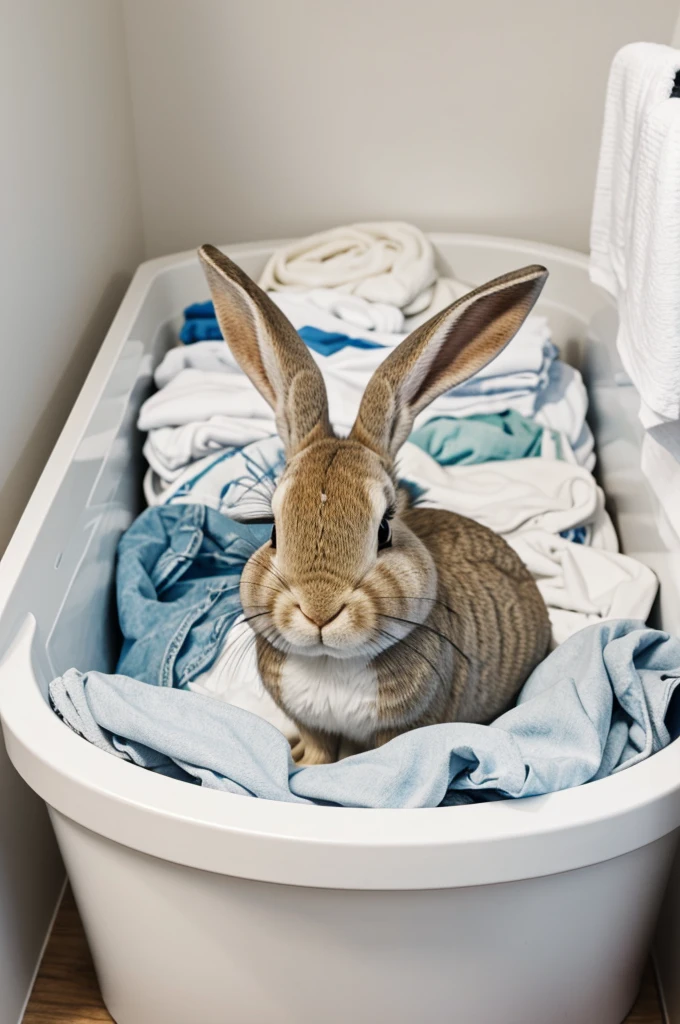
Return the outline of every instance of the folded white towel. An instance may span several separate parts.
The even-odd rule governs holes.
[[[311,326],[327,332],[365,339],[388,348],[396,347],[409,333],[403,313],[398,307],[369,302],[357,296],[326,289],[320,289],[307,292],[291,290],[269,292],[270,298],[276,303],[296,329],[306,326]],[[352,306],[357,318],[371,319],[374,325],[369,330],[353,324],[344,315]],[[397,315],[401,318],[400,328],[396,329]],[[392,310],[395,317],[388,316],[386,312]],[[335,295],[336,299],[332,301],[325,297]]]
[[[625,368],[639,392],[649,413],[674,419],[680,417],[680,101],[669,98],[676,74],[680,69],[680,52],[658,44],[638,43],[624,47],[614,58],[609,80],[591,230],[591,279],[609,290],[617,298],[620,324],[617,345]]]
[[[352,336],[358,331],[371,340],[377,340],[375,333],[399,336],[399,340],[422,323],[470,291],[473,286],[452,278],[438,278],[428,293],[430,297],[427,305],[420,313],[406,317],[398,306],[369,301],[360,296],[331,288],[321,288],[309,290],[287,290],[283,292],[270,291],[270,295],[276,302],[278,296],[284,296],[288,303],[295,303],[323,310],[337,318],[339,322],[333,326],[336,331],[348,333]],[[383,339],[382,344],[398,344],[397,340]]]
[[[355,334],[357,330],[369,333],[371,338],[374,331],[401,335],[405,330],[405,316],[398,306],[384,303],[372,302],[358,295],[350,294],[330,288],[316,288],[318,289],[296,291],[291,290],[284,293],[289,300],[324,310],[336,317],[351,329],[350,334]],[[275,299],[277,294],[271,291],[270,295]]]
[[[400,222],[354,224],[329,230],[297,241],[276,251],[267,264],[259,282],[265,290],[335,288],[371,301],[396,306],[406,315],[419,313],[430,305],[433,287],[437,277],[433,247],[424,234],[414,226]]]

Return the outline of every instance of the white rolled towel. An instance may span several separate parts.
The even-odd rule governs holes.
[[[273,253],[259,281],[261,287],[269,291],[290,290],[335,289],[358,296],[372,302],[396,306],[407,316],[420,313],[430,306],[437,277],[434,249],[431,243],[417,227],[401,222],[377,222],[354,224],[325,231],[294,242]]]

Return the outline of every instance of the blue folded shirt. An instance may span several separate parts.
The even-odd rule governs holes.
[[[180,331],[180,340],[185,344],[191,344],[202,341],[220,340],[223,336],[215,315],[214,307],[211,301],[200,303],[194,303],[184,310],[185,321]],[[311,349],[324,356],[332,355],[346,347],[352,347],[365,350],[385,347],[376,342],[361,338],[353,337],[340,333],[328,332],[312,326],[303,326],[297,332]]]

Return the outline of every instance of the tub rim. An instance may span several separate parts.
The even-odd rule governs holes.
[[[391,809],[337,808],[254,799],[193,786],[139,768],[98,749],[76,735],[53,714],[42,694],[31,660],[37,624],[30,615],[21,627],[0,668],[0,708],[8,754],[19,774],[49,805],[91,831],[138,851],[195,868],[269,882],[327,888],[392,889],[448,888],[513,881],[571,870],[616,857],[657,840],[680,826],[680,739],[641,763],[605,779],[545,796],[447,808]]]
[[[394,889],[442,888],[495,883],[571,870],[618,856],[661,838],[680,825],[680,739],[641,764],[597,782],[546,796],[450,808],[391,810],[316,807],[250,799],[195,787],[139,769],[93,747],[72,733],[50,710],[42,694],[33,665],[35,619],[26,618],[0,666],[0,713],[9,756],[22,777],[48,804],[85,827],[116,842],[166,860],[206,870],[278,883],[337,888]],[[197,259],[193,250],[144,262],[138,269],[0,565],[0,616],[4,613],[27,556],[151,284],[159,274]],[[432,242],[502,248],[587,269],[587,257],[574,251],[528,241],[469,234],[429,233]],[[223,246],[233,254],[267,252],[281,240]]]

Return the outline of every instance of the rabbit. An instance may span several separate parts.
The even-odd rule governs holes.
[[[303,341],[272,299],[217,248],[206,244],[198,250],[222,332],[237,362],[272,408],[287,462],[272,496],[272,537],[246,562],[239,586],[243,610],[256,635],[258,665],[264,686],[300,731],[292,758],[305,765],[334,762],[344,742],[354,751],[376,748],[404,732],[425,725],[457,721],[487,723],[511,706],[530,672],[548,652],[551,630],[546,606],[529,571],[506,541],[484,526],[452,512],[414,506],[407,488],[398,484],[394,461],[418,414],[439,395],[475,374],[504,348],[529,314],[548,276],[544,266],[530,266],[498,278],[468,293],[411,333],[377,368],[365,390],[354,426],[347,438],[337,438],[330,424],[324,378]]]

